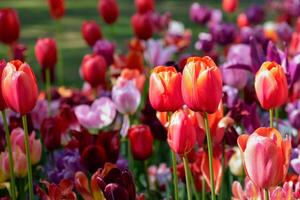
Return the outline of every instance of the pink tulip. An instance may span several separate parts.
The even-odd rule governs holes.
[[[16,146],[13,150],[13,156],[14,168],[14,172],[16,177],[25,177],[27,174],[27,164],[26,155],[24,154],[19,146]],[[6,152],[2,152],[0,156],[0,180],[4,180],[8,179],[10,175],[9,172],[9,160],[8,153]]]

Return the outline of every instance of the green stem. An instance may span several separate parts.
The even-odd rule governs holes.
[[[175,151],[174,153],[171,149],[172,164],[173,170],[172,174],[173,172],[173,177],[174,193],[174,199],[177,200],[178,200],[178,180],[177,169],[176,156]]]
[[[28,130],[27,123],[27,119],[26,115],[23,115],[22,118],[23,125],[25,136],[25,146],[27,162],[28,176],[29,194],[29,199],[32,200],[34,199],[33,187],[32,172],[31,163],[30,152],[29,141]]]
[[[60,20],[55,20],[56,26],[56,38],[57,42],[58,58],[57,70],[58,74],[58,81],[60,85],[63,85],[64,84],[63,71],[63,57],[60,44],[61,44],[60,41],[60,37],[61,27]]]
[[[264,189],[264,193],[265,197],[264,200],[269,200],[269,194],[268,189]]]
[[[270,126],[270,128],[273,128],[273,117],[274,113],[273,109],[270,109],[269,112]]]
[[[188,177],[188,171],[189,169],[187,156],[186,155],[183,157],[184,167],[186,179],[186,186],[188,198],[188,200],[192,200],[192,194],[191,190],[190,181]]]
[[[208,116],[206,112],[204,112],[204,116],[205,128],[207,140],[208,149],[209,165],[210,176],[211,194],[211,198],[212,200],[216,200],[215,192],[214,179],[213,162],[213,153],[211,137],[210,132],[209,124],[208,120]]]
[[[225,140],[223,140],[222,151],[222,159],[221,161],[223,173],[225,173]],[[221,185],[221,190],[219,198],[219,200],[222,200],[223,198],[223,194],[224,190],[223,185],[224,180],[224,176],[222,176]]]
[[[48,107],[48,115],[51,115],[51,107],[50,109],[51,105],[51,83],[50,76],[50,72],[49,68],[46,68],[46,75],[45,88],[47,97]]]
[[[206,198],[206,185],[205,178],[203,177],[201,178],[202,182],[202,200],[205,200]]]
[[[12,148],[10,137],[10,135],[7,121],[5,109],[0,112],[2,113],[2,117],[5,130],[5,135],[8,149],[9,161],[10,176],[11,186],[11,196],[13,200],[16,200],[16,186],[15,182],[14,167],[13,159]]]
[[[277,130],[279,126],[279,108],[276,108],[275,111],[275,118],[276,126],[275,126]]]
[[[144,167],[146,179],[146,191],[149,199],[151,199],[150,188],[150,184],[149,179],[148,172],[147,168],[148,170],[147,161],[146,159],[144,162]]]
[[[134,171],[133,165],[134,165],[133,161],[134,163],[133,158],[131,152],[131,146],[130,141],[128,138],[127,143],[129,145],[127,145],[128,163],[129,170],[133,173],[134,173],[133,169]]]
[[[199,195],[198,197],[198,193],[196,189],[194,179],[192,175],[191,169],[189,167],[188,169],[188,178],[191,183],[192,190],[194,195],[196,199],[196,200],[200,200]]]

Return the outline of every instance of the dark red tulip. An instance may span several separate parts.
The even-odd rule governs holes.
[[[55,40],[51,38],[41,38],[37,40],[35,47],[35,55],[38,62],[41,67],[44,68],[53,69],[55,66],[57,62],[57,49]]]
[[[46,149],[51,151],[56,149],[60,147],[61,145],[61,136],[63,127],[62,126],[62,122],[60,118],[56,117],[51,117],[44,119],[42,123],[41,128],[40,130],[44,145],[45,145]]]
[[[96,143],[96,145],[100,145],[104,148],[106,152],[107,162],[115,163],[118,160],[120,151],[120,145],[119,134],[117,131],[113,131],[111,132],[99,132],[97,136]]]
[[[81,155],[81,161],[84,166],[91,172],[94,172],[99,168],[103,167],[105,162],[106,162],[106,156],[105,151],[103,147],[98,145],[89,145],[89,146],[85,148]]]
[[[116,1],[114,0],[99,0],[98,7],[98,11],[99,13],[102,17],[104,21],[108,24],[112,24],[117,21],[117,19],[119,15],[119,9]]]
[[[6,104],[3,98],[2,93],[2,89],[0,86],[0,109],[1,111],[5,109],[6,108]],[[0,60],[0,78],[2,75],[3,70],[6,65],[6,62],[4,60]]]
[[[133,15],[131,19],[131,24],[135,34],[137,38],[141,39],[146,40],[152,37],[153,33],[153,25],[151,15],[150,13],[141,14],[137,13]]]
[[[23,115],[31,111],[35,106],[37,101],[38,95],[38,89],[36,79],[34,73],[28,64],[22,62],[18,60],[13,60],[6,65],[3,71],[2,76],[2,80],[1,84],[3,97],[8,107],[14,111],[19,113]]]
[[[64,5],[64,0],[48,0],[49,7],[50,9],[50,13],[52,17],[53,18],[57,20],[63,17],[64,15],[65,10]]]
[[[81,68],[81,72],[84,79],[86,81],[93,87],[96,87],[102,84],[105,84],[106,63],[106,62],[103,56],[97,55],[85,55],[82,62]]]
[[[20,29],[20,24],[18,15],[15,9],[6,8],[4,9],[0,9],[0,41],[6,44],[11,44],[15,42],[19,39]]]
[[[138,12],[139,13],[144,14],[142,13],[147,13],[147,12],[155,10],[154,9],[155,4],[154,0],[135,0],[135,5]]]
[[[131,151],[134,158],[134,159],[139,160],[145,160],[149,158],[152,155],[153,151],[153,137],[150,130],[149,126],[145,125],[134,125],[136,126],[132,126],[129,130],[128,136],[130,141]]]
[[[83,37],[88,45],[92,47],[96,42],[98,40],[102,38],[102,35],[101,30],[97,23],[95,21],[91,20],[92,21],[87,21],[83,22],[81,30],[82,34]]]

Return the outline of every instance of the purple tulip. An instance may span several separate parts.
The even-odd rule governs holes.
[[[47,101],[45,100],[38,100],[35,107],[30,113],[34,128],[39,130],[43,121],[48,115],[47,105]]]
[[[287,43],[289,43],[291,39],[293,31],[291,27],[285,22],[278,24],[276,30],[276,31],[278,35],[281,40]]]
[[[296,149],[295,147],[292,151],[291,161],[290,163],[293,170],[299,175],[300,175],[300,150],[298,146]]]
[[[215,41],[221,45],[227,45],[231,43],[235,40],[236,32],[236,28],[234,24],[226,23],[222,23],[218,24],[214,24],[214,25],[210,27],[210,31]]]
[[[286,107],[286,111],[288,115],[289,123],[290,121],[291,125],[297,129],[300,129],[300,100],[297,101],[293,103],[288,103]]]
[[[237,104],[239,97],[238,89],[235,88],[227,85],[224,85],[223,88],[223,100],[222,100],[226,106],[228,108],[232,108]]]
[[[202,32],[200,34],[199,32],[198,40],[195,45],[195,47],[198,51],[199,50],[206,52],[210,52],[213,49],[214,45],[214,41],[212,35],[210,33],[206,33]]]
[[[262,22],[263,21],[265,16],[265,12],[262,6],[260,5],[255,4],[248,7],[248,8],[245,12],[246,16],[250,23],[254,24],[258,24]]]
[[[189,14],[190,16],[191,21],[192,21],[199,24],[204,24],[210,20],[211,14],[211,8],[201,5],[198,3],[193,3],[190,8]]]
[[[108,65],[111,65],[113,62],[113,58],[115,50],[115,45],[111,42],[107,40],[103,39],[99,40],[98,40],[93,47],[93,52],[97,54],[102,55],[105,59]]]

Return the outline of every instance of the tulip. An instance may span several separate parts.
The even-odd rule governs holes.
[[[240,13],[237,18],[237,25],[241,28],[249,25],[249,23],[247,17],[245,13]]]
[[[116,1],[117,0],[99,0],[98,7],[98,11],[99,13],[102,17],[104,21],[108,24],[112,24],[117,21],[117,19],[119,15],[119,10],[118,5]]]
[[[184,155],[188,153],[193,149],[196,142],[196,131],[192,121],[189,117],[187,113],[182,110],[179,110],[172,114],[170,123],[168,131],[168,138],[167,140],[169,145],[174,152],[180,155]]]
[[[56,20],[57,20],[63,17],[64,15],[65,10],[64,5],[64,0],[48,0],[48,2],[50,10],[51,17],[55,19]]]
[[[233,13],[235,11],[239,4],[239,0],[222,0],[222,6],[224,11],[229,13]]]
[[[277,185],[283,181],[287,173],[288,168],[290,160],[291,145],[291,141],[288,139],[282,139],[280,132],[273,128],[266,128],[263,127],[256,129],[254,133],[250,135],[243,135],[239,136],[238,140],[238,144],[240,149],[243,153],[244,165],[245,170],[248,176],[255,184],[257,186],[262,189],[269,189],[269,188]]]
[[[0,9],[0,41],[6,44],[10,44],[9,45],[15,42],[19,39],[20,31],[20,24],[18,15],[16,11],[12,9],[8,8],[4,8],[6,9]]]
[[[249,22],[253,24],[258,24],[262,22],[264,20],[265,14],[264,8],[260,5],[258,4],[254,4],[250,6],[249,6],[245,12],[246,15]]]
[[[35,55],[38,62],[41,67],[44,68],[53,69],[55,66],[57,62],[57,49],[55,40],[51,38],[41,38],[36,42],[35,49]]]
[[[100,28],[97,24],[96,21],[90,20],[92,21],[87,21],[83,22],[81,29],[82,35],[86,42],[89,46],[93,47],[97,40],[101,39],[102,37],[101,29]]]
[[[148,13],[143,14],[137,13],[133,15],[131,19],[131,24],[134,31],[136,37],[143,40],[147,40],[152,37],[153,33],[153,26],[151,17],[152,16]]]
[[[113,63],[114,59],[115,45],[111,42],[107,40],[103,39],[101,39],[96,42],[93,48],[93,53],[103,56],[105,58],[106,62],[107,65],[111,65]]]
[[[44,145],[45,145],[46,149],[50,151],[59,148],[61,144],[62,125],[61,119],[57,117],[51,117],[44,119],[41,125],[41,129],[40,130]]]
[[[186,65],[183,71],[182,84],[181,86],[182,90],[183,99],[185,103],[191,110],[212,113],[214,113],[217,109],[222,97],[222,82],[221,75],[220,71],[214,62],[210,57],[190,57],[188,60]],[[208,91],[214,91],[213,93]]]
[[[139,160],[146,160],[152,155],[153,151],[153,137],[151,132],[149,126],[145,125],[135,125],[130,128],[129,131],[128,135],[130,142],[131,151],[134,158],[134,159]]]
[[[86,81],[94,88],[95,88],[100,85],[105,85],[105,77],[106,69],[107,65],[105,60],[103,56],[97,55],[85,55],[82,62],[81,68],[81,72],[84,79]]]
[[[158,111],[162,112],[169,111],[173,112],[179,109],[183,106],[183,102],[181,90],[177,88],[181,88],[181,80],[182,78],[181,73],[177,73],[175,68],[173,67],[157,66],[153,71],[150,77],[149,90],[149,96],[150,102],[153,108]]]
[[[32,70],[28,64],[17,60],[15,60],[8,63],[7,64],[3,71],[2,78],[2,94],[5,101],[8,107],[17,112],[23,115],[29,112],[34,108],[37,101],[38,93],[38,89],[35,76]]]
[[[155,3],[154,0],[135,0],[135,5],[138,12],[139,13],[143,14],[144,13],[150,12],[154,10]]]
[[[19,146],[17,146],[14,151],[13,153],[14,165],[14,172],[17,177],[24,177],[26,176],[28,172],[26,164],[27,164],[26,156],[24,152],[21,150]]]
[[[142,92],[144,88],[144,84],[146,80],[146,78],[145,74],[141,73],[139,70],[135,69],[130,69],[126,68],[122,70],[120,76],[118,77],[124,79],[129,80],[133,80],[135,84],[136,87]]]
[[[257,73],[255,77],[255,86],[256,94],[261,106],[265,109],[272,109],[278,107],[282,105],[287,101],[288,93],[288,88],[287,81],[283,68],[278,64],[274,62],[268,62],[268,61],[263,63],[261,67]]]

